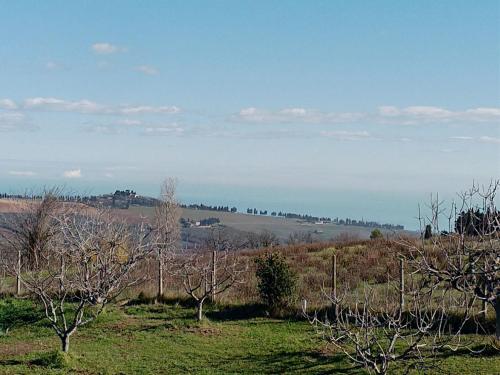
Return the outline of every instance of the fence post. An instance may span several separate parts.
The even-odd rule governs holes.
[[[400,283],[399,288],[400,296],[399,301],[400,307],[400,314],[402,314],[404,310],[405,301],[404,298],[405,287],[404,278],[404,260],[402,256],[400,259]]]
[[[333,310],[334,316],[334,321],[337,321],[338,314],[338,310],[337,289],[337,260],[336,253],[335,251],[332,257],[332,296],[333,304],[334,312]]]

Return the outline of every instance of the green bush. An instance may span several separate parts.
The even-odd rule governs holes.
[[[292,271],[282,255],[275,253],[268,253],[255,259],[256,267],[256,274],[258,281],[258,286],[259,294],[263,303],[269,308],[272,315],[280,314],[285,309],[293,302],[295,295],[297,283],[297,275]]]
[[[372,231],[370,235],[370,239],[378,239],[383,238],[383,235],[381,231],[377,228],[373,230]]]

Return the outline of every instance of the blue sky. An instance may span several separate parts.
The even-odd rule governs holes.
[[[177,176],[181,197],[222,201],[229,196],[243,204],[270,205],[284,198],[290,208],[304,206],[304,200],[318,211],[335,211],[339,197],[328,203],[303,198],[309,195],[321,197],[349,195],[353,212],[362,212],[376,196],[387,203],[392,193],[407,197],[408,213],[419,199],[435,191],[448,195],[466,188],[474,181],[485,182],[500,175],[500,8],[499,1],[454,1],[167,1],[163,2],[111,1],[24,1],[0,3],[0,190],[14,191],[42,184],[64,184],[75,189],[98,192],[129,186],[153,195],[164,176]],[[371,215],[394,220],[405,214],[394,208],[372,209]]]

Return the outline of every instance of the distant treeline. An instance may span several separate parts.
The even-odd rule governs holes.
[[[326,217],[322,217],[314,216],[306,214],[301,214],[286,212],[278,212],[274,211],[270,213],[270,216],[301,220],[309,222],[320,223],[332,223],[340,225],[369,227],[372,228],[382,228],[392,230],[403,230],[405,226],[396,224],[381,224],[375,221],[356,220],[348,218],[344,219]],[[247,214],[268,216],[268,210],[258,210],[255,208],[247,208]]]
[[[234,213],[238,212],[236,207],[222,206],[216,206],[206,205],[199,203],[201,204],[188,204],[190,205],[183,204],[179,205],[183,208],[185,208],[197,210],[205,210],[209,211],[228,212]]]

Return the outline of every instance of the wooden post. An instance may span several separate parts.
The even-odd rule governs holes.
[[[337,296],[337,266],[336,253],[334,253],[332,257],[332,295],[334,300],[336,300]]]
[[[16,283],[16,295],[19,296],[20,296],[21,292],[21,279],[20,275],[21,271],[21,252],[22,251],[18,250],[17,268]]]
[[[338,310],[337,289],[337,262],[336,253],[335,251],[332,257],[332,288],[333,310],[333,314],[334,314],[333,318],[336,323],[337,320],[338,314]]]
[[[404,260],[401,256],[400,261],[400,291],[400,314],[402,314],[404,310],[404,303],[405,305],[404,296],[405,287],[404,282]]]
[[[212,263],[211,282],[211,302],[213,303],[215,302],[216,288],[216,268],[217,254],[217,250],[213,248],[212,255]]]
[[[482,316],[485,321],[487,317],[487,311],[488,305],[486,299],[483,299],[482,302]],[[483,291],[485,296],[486,296],[488,291],[487,290],[487,284],[485,283],[484,287],[484,291]]]
[[[162,252],[160,248],[158,251],[158,293],[157,298],[158,302],[161,297],[162,297],[164,292],[163,287],[163,265]]]

